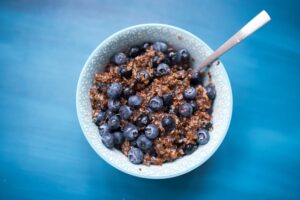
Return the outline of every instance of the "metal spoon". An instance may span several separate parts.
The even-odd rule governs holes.
[[[264,10],[263,10],[250,21],[236,33],[223,44],[214,52],[209,56],[201,63],[199,67],[195,68],[194,71],[197,72],[201,70],[202,68],[207,66],[216,60],[221,56],[228,51],[233,47],[238,44],[246,38],[264,25],[271,20],[271,19],[268,13]]]

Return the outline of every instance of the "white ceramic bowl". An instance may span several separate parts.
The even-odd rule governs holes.
[[[161,166],[153,166],[135,165],[129,162],[128,158],[119,151],[115,149],[112,150],[105,148],[101,141],[97,128],[92,121],[91,113],[92,111],[89,96],[89,91],[92,85],[95,73],[103,70],[105,65],[109,62],[109,58],[115,53],[124,50],[128,47],[140,44],[147,41],[164,41],[172,45],[177,49],[184,48],[188,49],[193,59],[194,57],[193,67],[197,66],[213,51],[205,43],[194,35],[182,29],[173,26],[161,24],[143,24],[124,29],[114,34],[101,43],[93,52],[89,57],[83,68],[78,82],[76,99],[77,113],[80,125],[86,138],[96,153],[112,166],[128,174],[139,177],[153,179],[161,179],[175,177],[186,173],[194,169],[204,163],[215,152],[222,142],[228,130],[231,118],[232,110],[232,93],[230,83],[226,72],[222,63],[215,62],[209,70],[212,76],[212,82],[216,85],[217,96],[214,103],[213,112],[213,129],[210,133],[211,138],[207,145],[201,146],[192,154],[179,159],[173,162],[164,164]]]

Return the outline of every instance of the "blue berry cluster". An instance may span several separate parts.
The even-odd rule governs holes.
[[[183,91],[182,96],[185,102],[175,108],[174,104],[174,97],[175,93],[171,92],[161,95],[155,95],[151,98],[147,100],[143,98],[138,89],[132,85],[126,84],[129,80],[134,79],[134,83],[139,84],[149,85],[154,79],[166,76],[172,74],[173,70],[184,70],[189,67],[190,55],[187,49],[181,49],[177,51],[170,47],[164,42],[158,41],[153,43],[147,42],[139,46],[130,47],[125,53],[121,52],[116,54],[111,57],[110,66],[116,66],[118,78],[115,80],[101,82],[97,82],[97,92],[106,95],[107,101],[107,105],[96,106],[97,112],[94,118],[94,122],[98,127],[102,142],[105,147],[121,149],[125,141],[129,142],[130,148],[127,153],[129,161],[135,164],[140,164],[144,162],[145,154],[156,157],[157,153],[154,146],[155,140],[160,136],[162,129],[164,133],[170,133],[176,129],[176,121],[174,114],[179,118],[189,119],[194,113],[198,111],[199,107],[197,100],[197,85],[203,85],[203,78],[201,73],[194,73],[190,74],[190,85]],[[210,140],[209,131],[209,127],[199,128],[196,132],[197,136],[197,140],[195,144],[185,144],[183,147],[184,153],[187,155],[195,151],[199,145],[204,145]],[[149,64],[152,70],[141,69],[137,70],[127,66],[127,64],[150,49],[155,50],[155,55],[149,60]],[[214,85],[210,84],[205,87],[207,97],[213,101],[216,97],[216,91]],[[151,114],[161,112],[165,113],[160,120],[160,124],[154,123]],[[147,109],[140,112],[141,107],[147,107]]]
[[[143,113],[139,115],[136,120],[132,121],[132,115],[134,110],[138,110],[141,106],[143,102],[142,97],[137,94],[133,89],[127,87],[123,87],[122,83],[114,82],[107,86],[106,90],[106,94],[108,99],[107,104],[107,109],[99,111],[96,116],[94,122],[98,127],[102,142],[105,147],[110,148],[116,147],[116,148],[120,149],[125,140],[136,143],[136,147],[131,147],[128,153],[128,157],[131,162],[135,164],[139,164],[143,162],[144,153],[150,152],[150,150],[153,151],[153,140],[157,138],[159,134],[159,129],[156,125],[151,123],[151,119],[147,113]],[[127,104],[121,104],[121,99],[127,99]],[[154,101],[153,105],[156,110],[161,105],[157,105]],[[163,100],[159,97],[159,104],[163,104]],[[122,122],[126,122],[126,125],[121,126]],[[131,119],[132,123],[127,123],[131,120],[128,119]]]

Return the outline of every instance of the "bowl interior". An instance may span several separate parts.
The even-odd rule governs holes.
[[[230,123],[232,110],[232,94],[229,80],[222,63],[216,62],[211,66],[209,71],[212,76],[212,82],[216,85],[217,96],[214,103],[213,120],[213,130],[210,132],[211,138],[208,144],[201,146],[192,154],[179,159],[173,162],[164,164],[161,166],[152,166],[148,167],[143,165],[135,165],[129,162],[127,158],[119,151],[114,149],[110,150],[104,147],[99,136],[97,128],[92,121],[91,115],[92,111],[89,96],[89,91],[92,84],[95,73],[103,70],[104,66],[108,63],[110,57],[115,53],[124,50],[130,46],[141,44],[147,41],[164,41],[172,45],[177,49],[184,48],[188,49],[194,61],[191,66],[197,67],[212,51],[204,42],[195,36],[188,32],[172,26],[159,24],[145,24],[127,28],[114,34],[99,45],[90,56],[85,64],[80,76],[77,88],[77,93],[76,102],[79,121],[84,134],[92,147],[103,159],[116,168],[124,172],[138,177],[158,179],[174,177],[188,172],[205,162],[216,150],[223,140],[227,132]]]

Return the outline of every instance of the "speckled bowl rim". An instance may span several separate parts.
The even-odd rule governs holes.
[[[175,177],[185,174],[193,170],[201,165],[209,159],[216,151],[219,147],[223,141],[227,133],[231,121],[233,106],[233,102],[232,91],[229,79],[226,70],[221,62],[218,63],[219,70],[224,76],[224,84],[227,89],[228,94],[227,95],[228,100],[226,110],[227,108],[227,115],[226,120],[223,125],[223,130],[222,134],[214,145],[209,151],[201,160],[199,159],[197,163],[192,163],[180,171],[162,175],[145,174],[140,171],[133,172],[129,170],[119,166],[108,159],[103,155],[103,152],[99,151],[93,144],[91,140],[93,140],[96,138],[90,138],[86,131],[85,127],[85,123],[83,119],[83,116],[80,110],[80,101],[79,103],[80,95],[80,91],[83,83],[83,74],[90,63],[93,62],[93,58],[96,54],[102,48],[110,41],[117,36],[129,31],[147,27],[159,27],[171,29],[186,35],[192,38],[201,44],[205,48],[208,53],[212,52],[211,48],[204,42],[196,36],[189,32],[180,28],[174,26],[163,24],[142,24],[129,27],[121,30],[115,33],[106,39],[101,43],[97,47],[88,58],[80,74],[77,86],[76,95],[76,106],[78,119],[82,130],[87,140],[97,154],[108,163],[112,166],[119,170],[123,172],[137,177],[151,179],[163,179]],[[128,161],[132,167],[137,167],[140,165],[133,165]],[[188,156],[196,156],[195,152]],[[149,166],[151,167],[155,167],[157,170],[157,166]],[[158,167],[164,167],[165,163],[164,165]],[[212,64],[216,66],[216,63]],[[100,138],[98,138],[101,144]],[[168,165],[173,163],[167,163]]]

